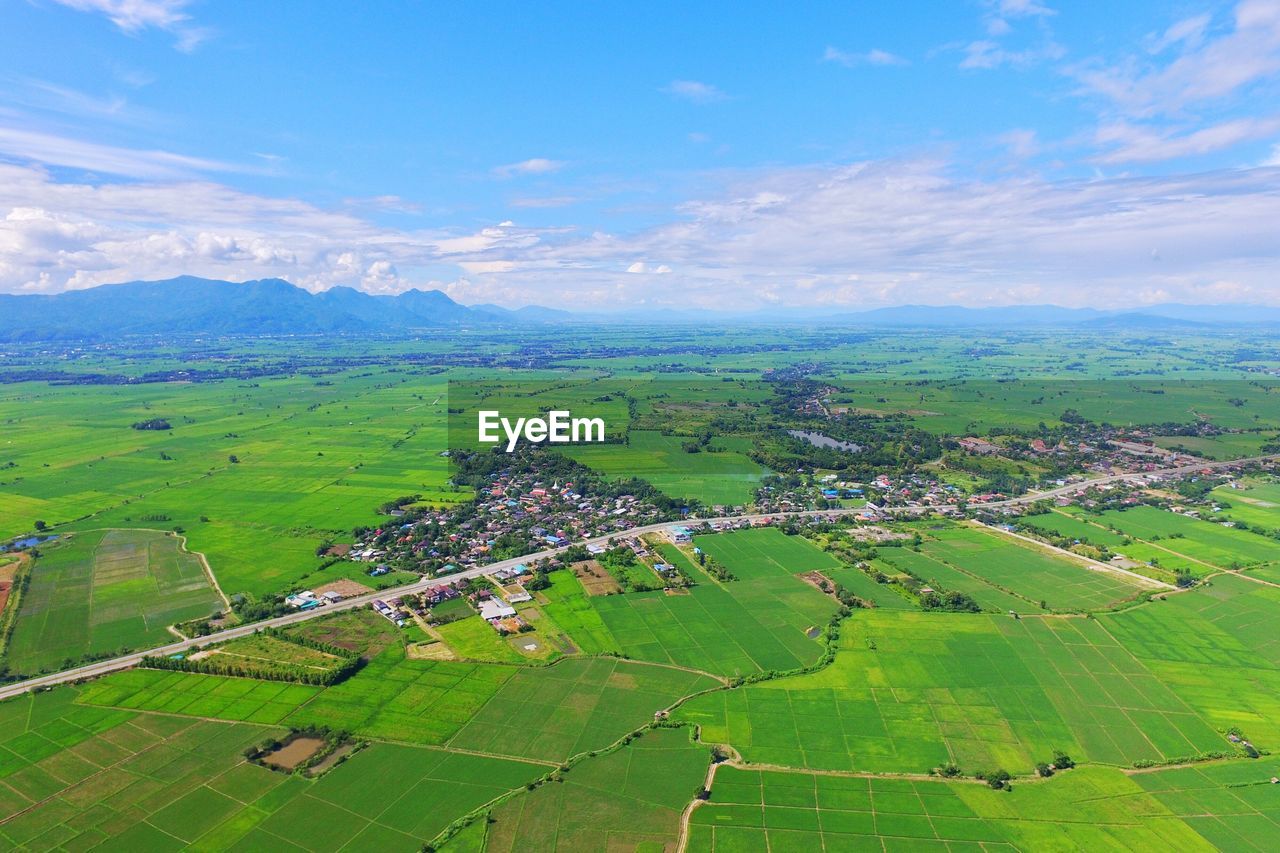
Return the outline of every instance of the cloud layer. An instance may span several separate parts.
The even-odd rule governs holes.
[[[1116,305],[1172,300],[1280,302],[1274,280],[1277,258],[1274,223],[1280,220],[1280,168],[1267,167],[1184,176],[1051,182],[1031,176],[988,181],[957,179],[941,161],[888,161],[834,167],[767,171],[738,178],[707,197],[686,202],[665,224],[633,234],[523,228],[508,222],[470,232],[394,230],[346,210],[326,210],[303,202],[248,194],[211,182],[109,184],[59,182],[41,168],[0,165],[0,291],[49,292],[135,278],[161,278],[186,273],[234,279],[280,276],[313,290],[346,283],[379,293],[435,285],[466,301],[542,302],[603,311],[639,304],[748,309],[771,303],[871,306],[906,302],[984,304],[1039,302]]]

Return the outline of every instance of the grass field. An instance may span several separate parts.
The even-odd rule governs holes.
[[[63,687],[57,691],[0,705],[6,732],[23,732],[9,741],[32,759],[26,767],[0,769],[0,846],[27,850],[82,849],[153,851],[299,848],[314,851],[353,849],[418,850],[455,819],[546,772],[547,765],[406,746],[375,744],[316,780],[286,775],[244,762],[242,750],[282,730],[255,725],[142,713],[132,714],[72,704],[74,690]]]
[[[1243,488],[1219,487],[1212,492],[1214,498],[1229,507],[1223,514],[1232,519],[1246,522],[1250,525],[1270,529],[1280,528],[1280,480],[1252,478],[1241,484]]]
[[[223,674],[290,680],[302,675],[313,674],[318,675],[334,671],[345,662],[343,657],[273,636],[256,634],[218,645],[205,653],[205,659],[228,668]]]
[[[1229,749],[1229,744],[1196,710],[1117,642],[1095,619],[1039,619],[959,614],[899,613],[875,610],[857,613],[844,627],[835,663],[818,672],[696,698],[681,708],[677,717],[701,725],[705,741],[732,744],[750,761],[813,769],[924,772],[950,761],[971,772],[1000,767],[1023,773],[1061,748],[1076,758],[1121,765]]]
[[[1130,536],[1151,541],[1159,547],[1198,562],[1201,575],[1206,568],[1229,568],[1276,560],[1277,556],[1277,541],[1253,533],[1234,529],[1149,506],[1138,506],[1122,511],[1108,511],[1095,520]]]
[[[1008,591],[1030,602],[1045,602],[1050,610],[1086,610],[1101,609],[1136,596],[1143,589],[1122,576],[1091,570],[1070,558],[1058,556],[987,529],[975,527],[959,527],[933,531],[922,549],[924,554],[986,584]],[[898,552],[886,549],[885,554],[890,561],[898,557]],[[1006,608],[1026,612],[1026,606]]]
[[[274,681],[154,670],[137,669],[114,674],[90,683],[84,688],[80,701],[93,705],[267,724],[278,724],[301,705],[317,695],[322,688]]]
[[[759,482],[768,471],[739,451],[741,447],[724,439],[711,441],[716,452],[685,453],[681,445],[690,438],[676,435],[664,435],[659,431],[631,430],[626,446],[607,445],[575,447],[564,451],[573,458],[609,476],[628,477],[635,476],[646,480],[665,493],[676,498],[697,498],[709,505],[736,505],[750,503]]]
[[[1262,850],[1276,831],[1274,817],[1266,815],[1266,789],[1256,787],[1268,768],[1255,764],[1233,767],[1233,773],[1207,777],[1199,771],[1163,771],[1130,776],[1103,768],[1078,768],[1041,783],[1014,785],[1011,792],[998,792],[974,783],[849,777],[727,768],[717,770],[710,801],[693,810],[689,851],[1001,849],[1152,850],[1156,849],[1201,850],[1225,849]],[[1179,819],[1177,805],[1180,797],[1187,804],[1204,802],[1204,811]],[[1252,789],[1229,788],[1233,775],[1255,783]]]
[[[731,570],[739,579],[719,584],[673,549],[663,552],[700,580],[687,594],[669,595],[661,591],[598,597],[591,601],[626,654],[639,659],[674,663],[724,675],[738,675],[767,670],[785,671],[812,663],[822,654],[820,644],[806,635],[807,629],[824,626],[838,606],[834,600],[792,574],[839,564],[801,537],[788,537],[775,529],[759,529],[696,538],[697,544]]]
[[[691,743],[687,729],[654,729],[623,749],[576,764],[560,784],[549,784],[510,799],[493,812],[484,848],[492,853],[516,853],[535,845],[541,850],[573,851],[594,850],[674,850],[680,815],[704,777],[709,758],[706,748]],[[454,845],[444,848],[454,853]]]
[[[587,596],[582,584],[571,570],[549,573],[550,587],[542,592],[546,600],[543,609],[567,634],[580,651],[585,654],[597,654],[606,652],[621,653],[622,649]]]
[[[160,645],[174,638],[165,628],[174,623],[205,616],[225,606],[209,583],[198,557],[182,550],[176,537],[149,530],[109,530],[80,533],[43,550],[32,569],[30,585],[23,598],[7,653],[11,670],[28,673],[62,667],[65,659],[77,660],[84,655]]]
[[[517,669],[484,706],[473,713],[447,745],[455,748],[558,762],[583,752],[605,747],[646,722],[681,697],[717,686],[718,682],[706,676],[672,668],[608,658],[566,659],[548,667]]]

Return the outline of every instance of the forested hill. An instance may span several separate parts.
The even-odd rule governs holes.
[[[427,327],[555,322],[570,318],[567,312],[537,307],[510,310],[489,305],[471,308],[458,304],[440,291],[410,290],[395,296],[376,296],[342,286],[315,294],[276,278],[237,283],[186,276],[164,281],[121,283],[52,295],[0,295],[0,340],[25,341],[68,339],[106,339],[129,335],[156,335],[198,333],[243,335],[351,332],[404,332]]]

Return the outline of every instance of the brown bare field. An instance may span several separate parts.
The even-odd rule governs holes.
[[[312,756],[324,746],[324,742],[321,738],[307,737],[298,737],[264,757],[263,761],[272,766],[285,770],[292,771],[300,764]]]
[[[327,592],[335,592],[346,598],[373,592],[373,589],[350,579],[340,579],[321,586],[315,587],[313,591],[318,595],[322,595]]]
[[[615,579],[594,559],[573,564],[573,570],[575,575],[581,582],[587,595],[593,596],[610,594],[620,592],[621,588]]]

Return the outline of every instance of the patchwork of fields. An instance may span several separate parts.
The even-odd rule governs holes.
[[[799,537],[788,537],[772,527],[696,538],[696,545],[731,569],[738,579],[723,584],[714,580],[674,547],[662,552],[699,580],[686,594],[668,594],[661,591],[601,597],[593,601],[610,632],[627,655],[639,659],[668,662],[729,676],[772,670],[785,671],[811,664],[821,656],[821,645],[806,632],[826,625],[839,604],[794,575],[837,565],[836,560]]]
[[[882,549],[882,559],[925,580],[939,590],[966,592],[987,610],[1033,613],[1044,609],[1062,611],[1103,609],[1138,595],[1144,588],[1124,576],[1093,569],[1073,558],[1057,555],[994,531],[978,527],[938,527],[927,530],[928,537],[919,552],[906,548]]]
[[[1152,772],[1130,776],[1102,768],[1074,769],[1045,783],[1015,784],[1012,792],[997,792],[975,783],[820,775],[808,773],[719,768],[709,801],[693,810],[689,851],[1000,848],[1106,850],[1164,849],[1185,850],[1265,850],[1279,827],[1266,785],[1280,763],[1271,759],[1263,764]]]
[[[62,666],[65,659],[78,660],[83,656],[160,645],[173,639],[166,626],[207,615],[226,606],[210,584],[198,557],[182,549],[178,538],[155,530],[99,530],[75,534],[62,542],[44,547],[22,600],[7,653],[10,668],[17,672],[33,673]]]

